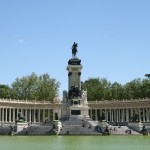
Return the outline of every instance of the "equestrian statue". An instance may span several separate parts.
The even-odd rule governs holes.
[[[77,50],[78,44],[74,42],[74,44],[72,46],[72,56],[75,57],[76,57],[76,53],[79,51]]]

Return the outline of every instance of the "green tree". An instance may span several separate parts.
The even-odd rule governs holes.
[[[110,89],[110,85],[111,85],[109,81],[106,80],[108,79],[93,78],[89,78],[89,79],[85,81],[82,85],[82,87],[85,91],[86,89],[88,93],[87,97],[88,95],[88,100],[90,101],[101,100],[105,100],[105,99],[109,100],[111,97],[111,93],[109,89]]]
[[[111,99],[120,100],[124,99],[124,89],[122,85],[117,82],[115,82],[111,84],[111,90],[110,88],[111,92]]]
[[[35,73],[32,73],[31,75],[20,78],[18,78],[12,83],[12,87],[13,97],[15,99],[20,99],[37,100],[45,100],[52,101],[54,97],[55,97],[58,92],[59,84],[60,83],[55,80],[56,79],[50,78],[51,77],[47,74],[45,74],[38,77]]]
[[[51,79],[49,75],[47,74],[43,74],[45,75],[41,75],[38,80],[38,86],[37,95],[38,99],[43,100],[52,100],[58,93],[58,89],[60,84],[55,79]]]
[[[12,94],[11,88],[7,85],[5,85],[1,84],[0,87],[0,98],[6,98],[4,99],[11,98]]]
[[[141,83],[141,79],[139,78],[137,79],[135,79],[129,82],[124,85],[124,95],[125,99],[135,99],[142,98],[143,97],[141,92],[141,88],[142,84]]]
[[[142,80],[141,91],[141,97],[139,98],[147,98],[145,97],[150,98],[150,79],[144,79]]]

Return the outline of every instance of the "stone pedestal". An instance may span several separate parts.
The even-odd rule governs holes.
[[[22,131],[26,129],[28,127],[28,123],[26,122],[17,122],[15,127],[16,129],[16,131],[17,133]]]
[[[74,117],[83,116],[85,118],[89,118],[89,108],[87,103],[83,103],[83,100],[81,99],[72,99],[71,102],[72,100],[72,105],[68,108],[70,108],[70,117]]]

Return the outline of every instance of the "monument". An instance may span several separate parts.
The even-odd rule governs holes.
[[[63,118],[78,117],[85,118],[89,118],[89,109],[87,99],[87,92],[81,89],[81,72],[82,68],[81,61],[77,56],[78,49],[77,51],[78,44],[74,42],[72,46],[72,57],[73,58],[69,59],[67,68],[68,74],[68,91],[63,91],[63,99],[62,112],[62,116]]]
[[[16,133],[18,133],[22,131],[27,129],[28,125],[28,124],[24,116],[21,115],[21,112],[18,112],[18,119],[16,120],[15,129]]]

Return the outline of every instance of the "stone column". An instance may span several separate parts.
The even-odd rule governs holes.
[[[118,113],[119,113],[117,108],[116,110],[116,122],[120,121],[119,120]]]
[[[139,107],[138,111],[139,117],[139,122],[141,122],[141,109]]]
[[[29,109],[29,121],[31,124],[31,109]]]
[[[149,122],[149,108],[146,108],[146,122]]]
[[[121,122],[124,122],[124,109],[122,109],[121,112]]]
[[[36,121],[36,109],[33,109],[33,117],[34,119],[33,120],[35,124]]]
[[[122,122],[120,120],[120,109],[118,109],[118,122]]]
[[[111,112],[111,122],[114,122],[114,109],[112,109]]]
[[[110,108],[109,113],[109,120],[107,121],[112,122],[112,118],[111,114],[112,116],[111,110]]]
[[[48,108],[48,121],[50,121],[50,110]]]
[[[13,108],[13,124],[15,121],[15,108]]]
[[[11,122],[11,108],[9,108],[9,122]]]
[[[100,116],[99,117],[101,121],[102,119],[102,109],[98,110],[100,111]]]
[[[107,121],[107,113],[106,108],[104,114],[105,112],[105,119],[103,119]]]
[[[114,113],[112,114],[114,114],[113,119],[114,122],[117,122],[117,116],[116,109],[114,109]]]
[[[126,109],[126,122],[129,122],[129,109]]]
[[[95,120],[97,121],[98,120],[97,113],[97,109],[95,109]]]
[[[5,108],[5,122],[7,122],[7,108]]]
[[[143,107],[143,122],[145,122],[145,109]]]
[[[18,118],[19,108],[17,108],[17,112],[16,116],[17,114],[16,118],[18,121]]]
[[[43,109],[43,122],[45,122],[45,109]],[[54,114],[53,113],[53,115],[54,115]]]
[[[4,108],[2,108],[2,122],[4,122]]]

